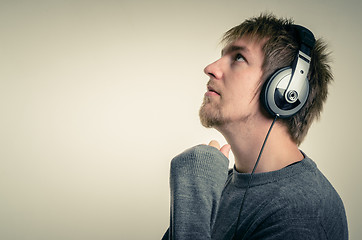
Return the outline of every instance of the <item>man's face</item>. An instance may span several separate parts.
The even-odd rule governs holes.
[[[261,82],[261,78],[263,74],[262,67],[264,56],[262,50],[262,42],[255,42],[246,37],[242,37],[228,45],[223,49],[221,58],[207,66],[204,71],[210,78],[208,85],[208,90],[205,94],[203,103],[200,110],[200,119],[202,124],[206,127],[220,127],[230,123],[242,122],[260,113],[259,92]]]

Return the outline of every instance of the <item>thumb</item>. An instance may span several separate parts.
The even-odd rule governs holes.
[[[217,148],[219,151],[220,149],[220,144],[215,140],[211,140],[209,144],[209,146],[211,146]]]
[[[231,149],[231,146],[228,144],[226,144],[220,148],[220,151],[228,158],[229,158],[229,154]]]

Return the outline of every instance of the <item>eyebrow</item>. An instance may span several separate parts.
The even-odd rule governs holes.
[[[231,45],[231,46],[225,48],[221,51],[221,55],[224,56],[226,54],[227,54],[237,51],[241,51],[246,53],[250,52],[248,48],[244,46]]]

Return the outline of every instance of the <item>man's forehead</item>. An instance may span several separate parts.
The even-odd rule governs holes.
[[[259,40],[247,37],[243,37],[238,39],[237,39],[229,43],[222,49],[221,54],[223,55],[236,51],[241,51],[245,53],[246,54],[250,54],[253,52],[257,51],[261,51],[262,47],[262,46],[264,42]]]
[[[223,48],[221,52],[221,55],[223,55],[237,51],[246,52],[244,53],[249,53],[250,51],[248,47],[246,45],[240,44],[238,44],[232,43],[228,45]]]

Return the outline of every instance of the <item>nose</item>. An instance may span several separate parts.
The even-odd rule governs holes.
[[[222,77],[222,72],[220,67],[220,61],[221,59],[218,60],[208,65],[204,68],[204,73],[210,77],[216,79],[221,79]]]

